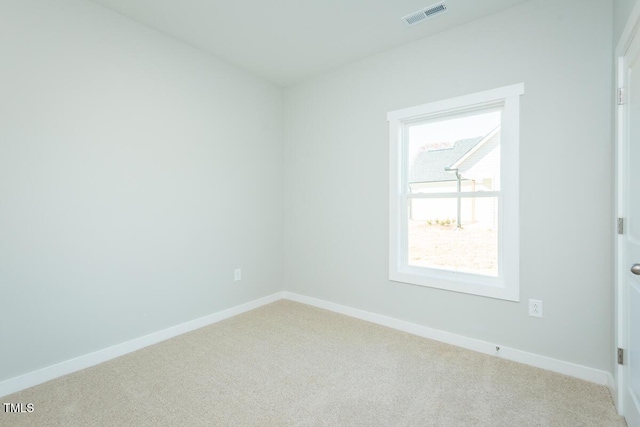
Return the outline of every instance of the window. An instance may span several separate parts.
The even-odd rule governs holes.
[[[515,301],[519,300],[519,99],[524,92],[524,84],[510,86],[413,107],[388,113],[390,131],[390,280]]]

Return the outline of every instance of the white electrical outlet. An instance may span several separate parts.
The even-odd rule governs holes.
[[[241,270],[242,269],[238,268],[234,270],[234,280],[236,281],[240,281],[241,279]]]
[[[529,299],[529,316],[542,318],[543,316],[543,304],[541,300],[537,300]]]

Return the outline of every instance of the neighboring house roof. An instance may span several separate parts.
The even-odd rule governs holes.
[[[461,140],[455,142],[453,147],[444,149],[426,150],[421,151],[416,157],[410,169],[409,178],[409,183],[435,182],[454,181],[456,180],[455,172],[446,170],[461,159],[481,141],[485,138],[478,137],[476,138]]]
[[[498,126],[490,132],[477,144],[469,150],[460,158],[453,164],[449,167],[452,169],[460,168],[464,163],[466,161],[471,157],[491,140],[494,136],[500,133],[502,127]]]

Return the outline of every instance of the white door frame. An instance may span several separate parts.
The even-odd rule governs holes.
[[[617,362],[617,348],[628,349],[627,340],[626,320],[628,316],[626,302],[627,302],[624,279],[628,269],[628,265],[623,265],[622,250],[623,239],[616,237],[615,252],[615,338],[616,346],[614,358]],[[624,116],[626,110],[624,105],[616,105],[615,112],[615,218],[624,218],[624,214],[623,177],[624,152],[626,132]],[[640,37],[640,1],[635,4],[615,50],[616,102],[618,95],[618,88],[623,87],[626,71],[623,66],[623,58],[626,54],[635,36]],[[616,364],[615,377],[617,386],[613,399],[620,415],[625,414],[624,397],[626,365]]]

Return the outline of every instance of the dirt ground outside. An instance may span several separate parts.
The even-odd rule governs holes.
[[[455,224],[447,225],[430,224],[426,221],[409,220],[409,242],[408,261],[409,265],[459,271],[496,277],[498,273],[498,241],[497,230],[491,229],[486,226],[475,224],[463,225],[463,229],[456,229]]]

